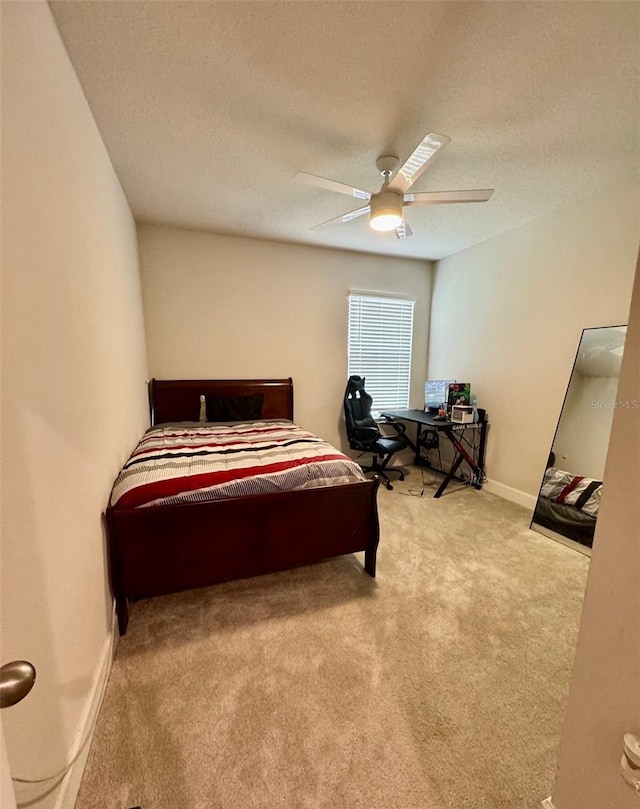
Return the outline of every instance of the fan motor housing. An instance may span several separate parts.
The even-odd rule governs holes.
[[[383,191],[372,196],[370,201],[371,213],[372,218],[385,215],[398,215],[402,220],[403,214],[403,196],[393,191]]]

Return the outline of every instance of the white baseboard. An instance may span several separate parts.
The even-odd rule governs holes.
[[[75,805],[93,736],[97,717],[102,703],[106,682],[109,676],[119,636],[114,606],[112,617],[111,630],[105,640],[102,652],[95,670],[91,689],[79,722],[75,740],[69,757],[70,761],[78,754],[80,745],[84,745],[78,758],[60,783],[54,809],[72,809]]]
[[[543,809],[555,809],[554,805],[550,796],[549,798],[547,798],[542,801],[542,805]]]
[[[483,485],[484,490],[529,509],[533,512],[536,504],[536,497],[520,490],[492,480],[487,480]]]

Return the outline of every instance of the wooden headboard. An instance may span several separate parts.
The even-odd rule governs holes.
[[[242,396],[256,394],[263,394],[262,418],[285,418],[293,420],[293,385],[292,378],[286,379],[244,380],[165,380],[151,379],[149,385],[149,395],[152,424],[179,421],[198,421],[200,408],[200,396]]]

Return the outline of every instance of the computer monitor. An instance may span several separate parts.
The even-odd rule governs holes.
[[[439,410],[442,405],[447,402],[448,386],[456,380],[429,380],[425,382],[425,410]]]

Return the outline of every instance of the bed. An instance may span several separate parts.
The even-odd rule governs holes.
[[[587,547],[592,547],[602,490],[602,481],[596,480],[582,476],[576,476],[569,472],[551,466],[546,469],[533,517],[533,522],[554,531]]]
[[[242,495],[235,493],[220,499],[186,502],[167,497],[136,504],[136,497],[112,498],[106,512],[110,572],[120,634],[125,634],[129,620],[128,601],[283,570],[350,553],[365,551],[364,570],[374,578],[379,532],[376,501],[378,478],[318,487],[262,492]],[[152,427],[192,424],[197,430],[202,398],[213,399],[261,397],[261,430],[281,425],[282,420],[293,421],[293,386],[291,378],[275,380],[150,380],[149,391]],[[135,463],[135,451],[128,463]]]

